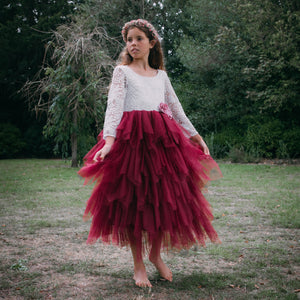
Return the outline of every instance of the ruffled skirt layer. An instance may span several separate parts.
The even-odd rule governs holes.
[[[85,219],[92,217],[92,222],[87,242],[92,243],[101,238],[103,242],[115,244],[121,246],[128,245],[132,239],[143,250],[150,248],[153,241],[162,237],[162,246],[166,249],[175,248],[179,249],[187,248],[196,243],[204,245],[207,238],[214,242],[218,242],[218,236],[211,223],[213,218],[210,205],[203,196],[202,192],[208,181],[222,177],[221,172],[215,161],[209,156],[204,154],[200,148],[185,137],[179,125],[165,114],[155,111],[133,111],[124,113],[120,124],[117,129],[116,139],[111,150],[104,160],[94,163],[93,158],[95,153],[103,147],[105,143],[100,132],[97,144],[91,149],[85,157],[85,165],[78,173],[85,178],[85,183],[92,181],[96,182],[91,196],[88,201],[84,215]]]

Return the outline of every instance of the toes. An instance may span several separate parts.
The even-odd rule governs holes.
[[[151,283],[148,281],[145,282],[141,281],[137,281],[136,284],[137,286],[142,287],[152,287]]]
[[[149,281],[146,286],[146,287],[150,287],[151,289],[152,285]]]
[[[171,282],[173,278],[172,277],[172,273],[168,273],[170,274],[166,274],[165,276],[162,275],[165,279]]]
[[[137,281],[136,280],[135,284],[140,287],[143,287],[143,282]]]
[[[172,279],[173,281],[172,275],[168,276],[163,276],[161,273],[160,276],[161,274],[161,279],[164,280],[168,280],[166,281],[172,282]]]

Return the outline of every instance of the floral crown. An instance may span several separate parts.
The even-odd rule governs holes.
[[[129,28],[133,26],[142,27],[143,27],[147,28],[152,36],[155,40],[160,40],[160,38],[157,32],[152,24],[147,21],[143,19],[138,19],[136,20],[132,20],[129,22],[125,23],[125,24],[122,29],[122,34],[124,42],[126,42],[126,36]]]

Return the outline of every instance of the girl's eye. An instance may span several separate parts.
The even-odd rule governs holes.
[[[143,37],[139,36],[137,37],[136,38],[137,41],[142,41],[143,39]],[[127,37],[127,42],[132,42],[133,40],[132,36],[131,38],[130,36],[128,39]]]

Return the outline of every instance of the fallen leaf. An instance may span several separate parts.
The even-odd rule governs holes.
[[[294,293],[299,293],[300,291],[300,289],[296,289],[295,291],[294,289]]]
[[[249,243],[249,241],[247,240],[245,240],[245,243]]]
[[[231,284],[230,283],[229,287],[234,288],[236,286]]]
[[[261,288],[256,284],[255,283],[255,288],[257,289]]]

